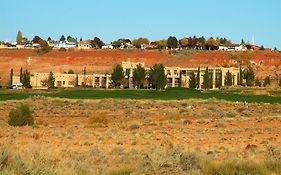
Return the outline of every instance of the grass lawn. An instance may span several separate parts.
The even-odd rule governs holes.
[[[275,97],[263,95],[243,95],[232,93],[223,93],[223,91],[208,91],[200,92],[202,91],[180,88],[174,88],[172,89],[168,89],[164,91],[159,92],[154,90],[109,90],[87,89],[74,89],[42,90],[3,90],[5,89],[0,90],[0,100],[25,99],[35,95],[40,95],[48,97],[55,97],[73,99],[102,99],[107,98],[130,99],[144,99],[167,100],[180,100],[194,98],[204,99],[213,98],[221,99],[229,101],[236,101],[245,102],[243,101],[252,102],[275,103],[281,103],[281,97]]]

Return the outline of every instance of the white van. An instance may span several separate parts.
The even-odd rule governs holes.
[[[20,88],[20,90],[23,86],[24,85],[20,82],[18,83],[13,83],[11,87],[12,89],[16,89]]]

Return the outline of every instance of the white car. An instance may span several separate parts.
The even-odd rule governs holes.
[[[12,89],[16,89],[24,87],[22,86],[24,85],[20,82],[18,83],[13,83],[11,87]]]

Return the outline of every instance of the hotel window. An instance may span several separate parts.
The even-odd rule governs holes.
[[[65,85],[65,81],[63,81],[63,85]]]
[[[61,87],[62,86],[62,82],[61,81],[57,81],[57,87]]]
[[[170,70],[167,70],[167,75],[171,75],[171,74]]]
[[[70,81],[69,80],[68,85],[73,86],[75,85],[75,82],[74,81]]]

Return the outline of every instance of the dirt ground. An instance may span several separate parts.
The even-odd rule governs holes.
[[[148,157],[153,163],[166,158],[163,150],[170,150],[191,151],[206,158],[220,161],[232,158],[246,160],[263,161],[267,150],[269,146],[281,148],[281,104],[249,104],[221,101],[213,99],[205,100],[165,101],[133,100],[115,100],[111,99],[101,100],[74,100],[54,99],[37,96],[23,101],[14,101],[0,102],[0,143],[5,144],[11,152],[17,152],[22,156],[38,154],[46,158],[60,162],[75,158],[91,162],[92,168],[102,171],[104,166],[114,168],[125,166],[132,166]],[[9,111],[22,103],[29,104],[35,117],[36,127],[11,127],[7,125]],[[93,121],[93,117],[99,119]],[[107,120],[98,120],[102,118]]]

